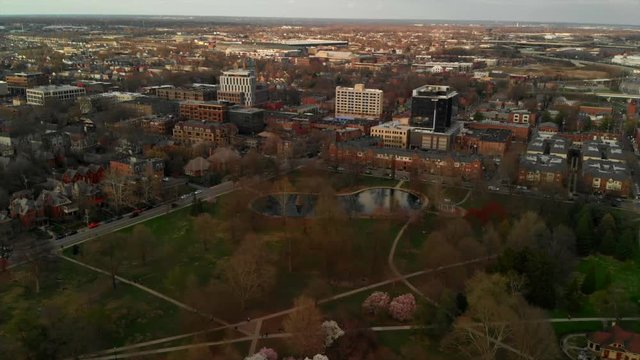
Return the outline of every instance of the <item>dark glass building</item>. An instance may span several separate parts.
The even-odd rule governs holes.
[[[435,132],[445,132],[452,124],[452,118],[454,114],[454,102],[458,93],[448,86],[432,85],[426,85],[413,90],[410,124],[411,126],[429,129]]]

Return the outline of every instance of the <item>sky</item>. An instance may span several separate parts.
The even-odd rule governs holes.
[[[275,17],[334,18],[472,20],[566,22],[640,25],[640,0],[241,0],[237,1],[229,0],[0,0],[0,15],[31,14],[166,15],[240,16]]]

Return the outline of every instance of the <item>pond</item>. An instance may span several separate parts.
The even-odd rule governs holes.
[[[419,210],[423,204],[423,198],[411,192],[399,189],[387,188],[371,188],[350,194],[338,195],[338,199],[344,210],[351,216],[363,216],[382,215],[401,212],[409,212]],[[313,217],[315,213],[315,206],[317,202],[318,196],[313,194],[290,193],[292,194],[275,194],[264,196],[255,200],[250,206],[257,212],[269,216],[282,216],[284,208],[287,217]]]

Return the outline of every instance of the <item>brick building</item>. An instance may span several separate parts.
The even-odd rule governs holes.
[[[640,334],[626,331],[614,323],[614,325],[607,331],[598,331],[587,335],[587,348],[594,353],[600,359],[640,360]]]
[[[466,128],[474,130],[495,129],[500,129],[509,130],[512,134],[513,141],[528,142],[531,133],[531,129],[529,126],[521,124],[506,123],[502,122],[489,120],[478,122],[470,122],[465,124]]]
[[[188,101],[180,102],[179,113],[181,118],[189,120],[200,120],[210,122],[216,122],[221,123],[227,121],[228,113],[228,104],[225,102],[220,102]]]
[[[164,161],[161,159],[140,159],[133,157],[120,160],[114,160],[110,161],[109,169],[122,176],[144,176],[151,175],[159,177],[164,177]]]
[[[235,125],[227,123],[206,123],[195,121],[183,121],[177,123],[173,130],[173,136],[175,140],[188,144],[193,144],[203,142],[213,143],[216,147],[225,146],[231,144],[233,137],[237,135],[238,131]]]
[[[408,171],[415,171],[421,174],[460,178],[468,180],[480,178],[482,174],[482,163],[479,157],[459,154],[435,151],[411,150],[381,147],[381,139],[367,137],[352,141],[332,144],[329,148],[329,157],[334,163],[347,165],[352,164],[367,167]]]
[[[508,150],[511,143],[512,133],[511,131],[503,129],[479,129],[477,130],[465,130],[457,136],[456,141],[458,148],[476,154],[487,156],[503,156]]]
[[[216,100],[216,96],[217,92],[216,89],[208,88],[161,88],[156,90],[156,95],[161,98],[169,100],[176,100],[181,101],[185,100],[200,101],[211,101]]]
[[[555,186],[559,188],[563,186],[567,177],[568,167],[565,159],[561,157],[541,154],[527,154],[521,158],[519,166],[517,183],[526,186]]]

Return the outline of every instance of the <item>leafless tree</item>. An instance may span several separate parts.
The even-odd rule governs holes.
[[[260,297],[270,291],[276,280],[276,269],[267,262],[268,254],[263,245],[256,240],[248,238],[237,250],[235,254],[230,258],[226,262],[222,267],[225,280],[237,297],[243,310],[246,306],[247,301]]]
[[[311,355],[322,352],[325,347],[325,335],[322,328],[323,316],[312,299],[304,297],[300,297],[294,300],[294,304],[295,310],[289,314],[283,323],[284,331],[292,335],[287,338],[288,345],[295,354],[302,355]]]

